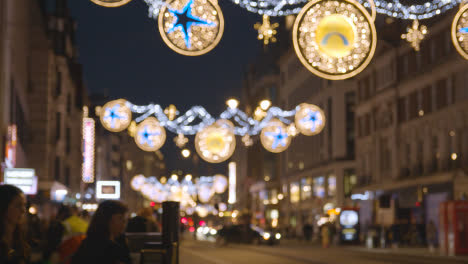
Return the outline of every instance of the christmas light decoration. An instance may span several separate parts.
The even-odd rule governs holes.
[[[295,22],[293,32],[293,42],[296,53],[303,65],[310,71],[316,75],[326,79],[335,80],[340,80],[349,78],[361,72],[370,62],[374,54],[377,40],[375,26],[370,15],[361,4],[353,0],[315,0],[308,3],[298,15]]]
[[[420,49],[420,43],[428,32],[427,27],[423,25],[419,27],[419,23],[418,20],[414,20],[412,26],[412,27],[407,28],[407,32],[406,34],[402,34],[401,37],[402,39],[406,39],[411,45],[414,49],[415,51],[419,51]]]
[[[124,5],[128,3],[133,0],[90,0],[94,3],[101,6],[108,7],[119,7]]]
[[[149,117],[139,124],[136,129],[135,141],[138,146],[142,149],[146,151],[151,152],[155,151],[162,147],[165,141],[166,137],[166,133],[164,127],[161,126],[156,118],[152,117]]]
[[[228,182],[225,176],[220,174],[213,176],[202,176],[193,183],[191,178],[185,177],[180,183],[176,178],[170,177],[166,184],[154,177],[146,177],[142,174],[134,176],[131,180],[131,186],[133,190],[141,192],[146,198],[159,203],[166,201],[180,201],[183,208],[184,207],[195,207],[197,197],[200,202],[205,203],[209,202],[215,193],[221,194],[225,192],[228,186]]]
[[[241,136],[245,147],[253,144],[252,136],[260,134],[264,128],[270,125],[272,121],[280,121],[285,127],[284,132],[288,137],[288,141],[297,134],[297,127],[307,125],[304,119],[302,124],[296,124],[291,120],[301,108],[302,104],[289,112],[276,107],[271,107],[271,102],[264,100],[258,108],[262,113],[261,118],[251,118],[244,112],[237,108],[238,102],[229,104],[226,110],[220,114],[218,118],[213,118],[202,106],[194,106],[186,112],[172,120],[160,105],[153,104],[138,106],[122,99],[106,103],[102,109],[101,122],[104,127],[112,131],[122,131],[120,119],[125,119],[125,123],[132,123],[129,127],[129,134],[134,137],[137,144],[144,150],[153,151],[160,148],[165,140],[165,129],[178,135],[174,140],[181,149],[188,141],[185,135],[195,135],[195,147],[198,153],[205,161],[218,163],[227,160],[234,151],[236,142],[235,135]],[[325,122],[321,124],[315,123],[316,131],[320,131]],[[137,115],[134,122],[126,118],[131,116],[131,112]],[[115,119],[112,124],[111,115]],[[125,109],[131,111],[127,114]],[[145,128],[148,123],[152,125]],[[309,124],[308,130],[312,129]]]
[[[310,104],[303,103],[299,105],[299,109],[296,113],[295,118],[295,122],[296,126],[302,134],[308,136],[312,136],[317,134],[321,132],[325,126],[326,121],[324,112],[317,106]]]
[[[188,143],[188,138],[186,137],[182,134],[178,134],[178,136],[174,138],[174,141],[177,147],[182,148]]]
[[[236,143],[235,136],[233,132],[234,126],[230,121],[221,119],[215,123],[203,129],[202,131],[198,132],[195,138],[195,146],[196,150],[200,157],[206,161],[213,163],[219,163],[224,161],[228,159],[233,153],[235,149]]]
[[[274,120],[270,121],[268,125],[264,127],[260,136],[261,142],[265,149],[271,152],[275,153],[279,153],[285,150],[289,147],[291,140],[287,132],[286,126],[279,120]]]
[[[259,40],[263,40],[263,45],[267,45],[271,42],[273,43],[277,41],[276,37],[275,36],[277,33],[276,29],[279,25],[279,23],[275,23],[271,24],[270,21],[269,16],[265,15],[263,15],[263,23],[256,23],[254,26],[254,30],[255,28],[258,32],[258,38]]]
[[[392,17],[403,19],[419,20],[431,18],[437,15],[439,15],[455,7],[464,0],[434,0],[418,1],[416,4],[411,1],[389,0],[377,0],[375,3],[375,12]],[[261,15],[276,16],[285,16],[294,14],[298,14],[301,10],[302,6],[308,2],[307,0],[231,0],[231,1],[250,12],[257,13]],[[359,2],[367,8],[372,8],[373,3],[366,0],[359,0]],[[158,0],[153,0],[151,1],[155,2]],[[371,16],[375,18],[375,14]]]
[[[100,114],[100,119],[103,126],[108,130],[112,132],[119,132],[125,130],[129,125],[131,121],[131,112],[129,108],[126,104],[126,100],[120,99],[116,100],[106,103],[102,108]]]
[[[84,113],[83,118],[82,128],[83,144],[83,150],[82,177],[82,181],[86,183],[90,183],[94,182],[94,173],[95,151],[95,122],[93,118],[88,118],[88,109],[86,106],[82,108]]]
[[[464,59],[468,60],[468,4],[466,4],[458,11],[452,23],[451,31],[452,41],[457,51]]]
[[[213,49],[219,42],[222,36],[224,29],[224,19],[220,7],[211,0],[172,0],[162,7],[159,13],[158,23],[160,33],[165,43],[173,50],[183,55],[190,56],[196,56],[204,54]]]

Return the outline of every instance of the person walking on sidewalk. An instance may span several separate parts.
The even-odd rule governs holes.
[[[306,241],[309,242],[310,242],[313,234],[313,228],[312,226],[308,221],[305,225],[304,223],[303,230],[303,235]]]
[[[330,230],[328,224],[323,224],[325,225],[322,225],[321,233],[322,239],[322,247],[324,248],[328,248],[330,243]]]
[[[426,237],[427,235],[427,242],[429,249],[430,252],[433,253],[435,252],[435,247],[437,240],[437,230],[435,225],[433,221],[431,220],[427,226]]]

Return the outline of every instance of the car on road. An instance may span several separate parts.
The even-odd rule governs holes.
[[[259,245],[259,244],[272,245],[278,244],[281,238],[281,234],[274,230],[265,230],[257,226],[253,225],[234,225],[230,226],[226,226],[217,231],[217,244],[224,245],[230,243],[254,244]]]

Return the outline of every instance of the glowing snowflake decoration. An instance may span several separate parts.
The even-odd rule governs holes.
[[[414,49],[415,51],[419,51],[420,49],[420,45],[421,41],[425,38],[425,36],[428,32],[427,27],[423,25],[419,27],[419,23],[418,20],[414,20],[411,28],[407,28],[407,32],[406,34],[402,34],[401,37],[402,39],[406,39],[411,45]]]

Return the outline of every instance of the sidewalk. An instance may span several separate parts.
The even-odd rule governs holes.
[[[403,248],[405,247],[397,248],[374,248],[370,249],[363,246],[334,245],[329,248],[334,249],[343,249],[348,251],[364,253],[377,254],[398,255],[402,256],[419,257],[434,258],[442,260],[452,260],[463,261],[468,264],[468,256],[451,256],[441,255],[437,248],[434,253],[431,253],[428,248]],[[280,243],[280,247],[306,247],[321,248],[320,242],[316,241],[309,241],[294,239],[282,239]]]
[[[451,256],[441,255],[437,248],[434,253],[431,253],[428,248],[374,248],[370,249],[363,246],[342,246],[347,250],[359,252],[372,253],[382,254],[395,255],[402,255],[414,257],[425,257],[440,258],[441,260],[446,259],[466,261],[468,264],[468,256]]]

